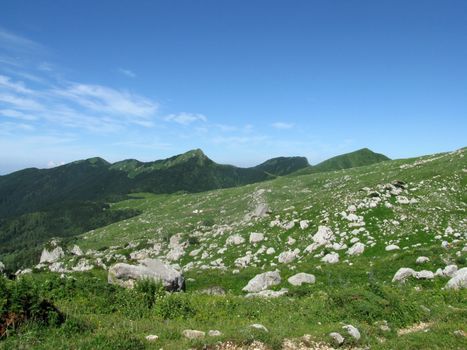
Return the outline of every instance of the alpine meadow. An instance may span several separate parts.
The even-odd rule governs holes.
[[[65,350],[318,350],[467,349],[467,45],[467,3],[461,0],[331,1],[312,0],[164,1],[19,0],[0,2],[0,349]]]

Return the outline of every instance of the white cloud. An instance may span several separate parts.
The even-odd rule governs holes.
[[[21,82],[12,82],[10,78],[6,76],[2,75],[0,75],[0,87],[10,90],[12,90],[17,93],[24,94],[29,94],[33,93],[33,91],[25,87],[24,83],[20,81]]]
[[[10,107],[22,110],[37,111],[41,111],[45,108],[40,103],[33,99],[26,98],[9,93],[4,93],[0,92],[0,101],[10,105]]]
[[[128,69],[120,68],[119,67],[118,72],[119,72],[124,75],[130,78],[135,78],[136,76],[136,74],[132,71]]]
[[[62,96],[70,100],[69,102],[74,102],[93,111],[105,113],[117,114],[145,118],[153,115],[158,108],[158,104],[146,98],[128,92],[124,92],[100,85],[91,85],[75,83],[61,90],[55,90],[54,93],[59,96]]]
[[[292,123],[280,122],[276,122],[270,125],[273,126],[271,127],[278,129],[290,129],[294,127],[296,125]]]
[[[182,112],[183,113],[175,114],[171,114],[164,117],[164,120],[168,121],[172,121],[174,122],[185,126],[198,121],[204,122],[208,121],[206,116],[202,114],[198,114]]]
[[[29,120],[29,121],[33,120],[37,120],[38,118],[35,116],[21,112],[16,110],[10,109],[3,109],[1,110],[0,111],[0,116],[1,116],[18,119],[23,120]]]

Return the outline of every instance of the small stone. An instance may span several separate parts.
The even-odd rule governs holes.
[[[222,336],[222,333],[218,330],[209,330],[208,332],[208,336],[213,337],[217,337]]]
[[[288,282],[293,285],[296,286],[300,286],[305,283],[306,284],[314,284],[316,279],[314,275],[305,273],[298,273],[288,278]]]
[[[341,334],[336,332],[333,332],[328,335],[333,339],[333,340],[336,344],[340,346],[341,345],[344,343],[344,339],[342,335]]]
[[[156,335],[149,335],[145,337],[146,340],[150,342],[153,342],[158,340],[160,338]]]
[[[205,337],[205,332],[196,330],[185,330],[182,332],[183,336],[184,336],[189,339],[197,339]]]
[[[264,325],[260,324],[251,324],[250,327],[252,328],[266,332],[268,332],[268,330]]]
[[[349,334],[351,336],[356,340],[358,341],[361,337],[360,333],[358,329],[352,325],[346,325],[342,327],[342,328],[346,330]]]

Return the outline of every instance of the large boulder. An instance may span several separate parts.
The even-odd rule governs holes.
[[[180,291],[185,289],[185,281],[182,274],[171,266],[164,263],[158,259],[145,259],[140,261],[140,265],[132,265],[124,263],[117,263],[109,268],[108,277],[109,283],[120,285],[120,286],[132,288],[137,280],[146,279],[151,279],[157,282],[161,282],[167,291]]]
[[[3,273],[4,269],[5,271],[5,266],[0,260],[0,274]]]
[[[363,253],[365,248],[365,246],[363,243],[359,242],[357,242],[351,247],[347,250],[347,254],[350,255],[359,255]]]
[[[52,263],[56,262],[64,256],[64,252],[62,248],[59,246],[51,246],[53,247],[44,248],[41,254],[40,260],[40,264],[45,263]]]
[[[459,269],[448,282],[445,287],[447,289],[452,289],[456,290],[460,289],[467,288],[467,267],[466,267]]]
[[[256,275],[253,279],[251,279],[248,283],[242,290],[246,292],[252,293],[256,293],[265,290],[271,286],[277,285],[281,283],[281,277],[279,271],[270,271],[260,274]]]

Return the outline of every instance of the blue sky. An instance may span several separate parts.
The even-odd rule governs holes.
[[[456,149],[467,145],[467,0],[387,0],[228,1],[224,0],[154,1],[8,1],[0,1],[0,174],[30,166],[48,167],[78,159],[99,156],[111,161],[134,158],[146,161],[163,158],[195,148],[202,148],[214,161],[249,166],[279,155],[304,155],[312,163],[365,146],[394,158],[407,157]]]

